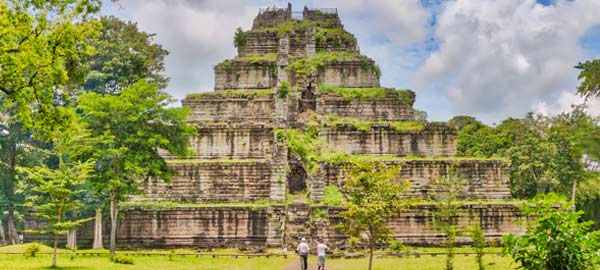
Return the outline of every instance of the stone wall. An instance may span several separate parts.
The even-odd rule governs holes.
[[[246,43],[242,46],[238,47],[238,56],[261,55],[273,53],[278,53],[279,39],[277,32],[259,31],[245,31],[246,37]]]
[[[191,109],[191,112],[187,119],[191,122],[238,122],[242,121],[260,123],[271,123],[275,109],[275,105],[273,95],[257,97],[236,97],[224,96],[216,92],[212,93],[207,93],[200,96],[190,96],[182,100],[182,105]]]
[[[221,247],[287,247],[292,250],[296,247],[300,238],[304,237],[311,241],[321,237],[332,247],[340,248],[345,247],[347,238],[336,226],[342,221],[339,214],[345,208],[328,206],[310,206],[306,204],[293,204],[286,206],[210,206],[159,208],[122,208],[123,218],[118,225],[117,243],[120,248],[170,248],[185,247],[198,248]],[[487,241],[497,241],[506,233],[522,233],[525,229],[515,222],[522,217],[515,205],[498,203],[480,203],[461,206],[458,217],[458,224],[466,228],[476,222],[482,225]],[[401,212],[397,217],[390,220],[388,224],[395,238],[406,244],[425,246],[442,244],[443,235],[433,230],[431,226],[432,215],[435,211],[434,205],[419,205]],[[78,247],[88,248],[92,245],[94,221],[85,223],[78,231]],[[25,225],[25,230],[44,229],[46,223],[28,215]],[[35,241],[51,243],[52,239],[51,235],[25,234],[23,239],[27,242]],[[462,236],[457,239],[459,243],[466,244],[471,242],[470,238]],[[106,223],[104,234],[106,245],[109,227]],[[66,236],[60,236],[60,243],[65,244]]]
[[[186,247],[225,247],[248,246],[265,246],[267,241],[270,214],[270,210],[266,207],[232,207],[181,207],[165,209],[142,209],[136,208],[123,211],[124,219],[120,221],[117,242],[120,247],[140,247],[163,248]]]
[[[264,160],[249,160],[190,160],[190,163],[171,163],[170,166],[177,171],[179,175],[174,176],[171,183],[166,183],[161,180],[148,180],[143,186],[144,195],[136,197],[132,200],[139,201],[167,201],[190,202],[247,202],[271,198],[271,177],[273,172],[272,163]]]
[[[452,165],[459,178],[463,179],[467,182],[464,188],[464,198],[490,200],[507,199],[511,199],[509,173],[509,166],[504,162],[499,160],[443,159],[416,159],[412,160],[403,160],[381,161],[391,165],[401,165],[401,169],[400,178],[410,180],[411,186],[406,194],[408,196],[429,199],[431,196],[432,187],[430,185],[431,181],[440,177],[446,177]],[[325,165],[324,174],[325,185],[335,185],[343,176],[337,166],[329,166]]]
[[[318,71],[317,83],[331,86],[350,87],[380,87],[379,75],[372,69],[370,64],[364,63],[358,60],[346,60],[348,61],[327,62],[323,68]]]
[[[262,28],[267,27],[273,27],[282,24],[286,21],[291,19],[292,8],[289,2],[287,8],[268,8],[259,10],[258,14],[253,21],[253,25],[252,29]]]
[[[249,61],[228,60],[230,64],[222,65],[218,65],[214,67],[215,75],[215,90],[228,89],[261,89],[272,88],[276,86],[277,80],[276,71],[277,69],[275,61],[264,61],[257,63],[253,63]]]
[[[385,155],[405,156],[412,155],[429,157],[442,156],[456,156],[456,130],[447,126],[437,125],[425,125],[424,129],[420,131],[398,131],[388,124],[373,124],[369,131],[363,131],[357,130],[353,125],[347,125],[322,129],[318,136],[324,141],[327,142],[328,146],[338,151],[342,151],[351,154],[363,154],[380,156]]]
[[[380,120],[395,121],[412,120],[414,116],[414,111],[411,105],[405,103],[398,97],[391,97],[371,99],[362,99],[344,100],[342,96],[331,94],[321,93],[319,98],[317,99],[316,112],[323,115],[332,114],[342,117],[350,117],[368,120]]]
[[[273,128],[269,127],[252,125],[238,124],[201,124],[197,126],[198,136],[191,139],[192,151],[195,152],[193,158],[229,158],[233,159],[248,158],[268,158],[273,154],[274,148],[274,135]]]

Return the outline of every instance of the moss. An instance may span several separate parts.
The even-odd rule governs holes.
[[[389,122],[389,125],[393,127],[395,130],[400,131],[422,131],[424,126],[422,122],[414,121],[392,121],[394,122]]]
[[[169,159],[165,161],[169,164],[192,164],[213,163],[241,163],[262,162],[267,162],[267,160],[265,159]]]
[[[166,209],[180,207],[247,207],[254,210],[260,207],[265,207],[283,205],[282,203],[272,202],[265,198],[252,202],[225,202],[203,203],[185,203],[170,201],[161,201],[139,202],[125,202],[120,204],[120,207],[125,208],[143,208],[162,209]]]
[[[377,87],[359,88],[352,88],[342,87],[323,85],[318,86],[319,91],[325,93],[334,93],[342,96],[343,99],[347,101],[355,99],[376,99],[390,97],[397,97],[405,104],[412,106],[414,102],[414,93],[409,90],[390,88]]]
[[[268,88],[270,89],[252,90],[220,90],[212,92],[208,92],[191,94],[186,96],[186,99],[201,99],[213,97],[218,96],[224,97],[239,98],[251,98],[268,96],[273,94],[274,88]]]
[[[228,60],[224,60],[224,61],[217,64],[216,63],[216,68],[225,69],[232,69],[234,64],[234,60],[232,59],[226,59]]]
[[[255,54],[242,56],[237,58],[237,60],[246,62],[250,62],[251,64],[255,64],[255,65],[267,62],[275,62],[277,58],[277,54],[275,53],[268,53],[266,54]]]

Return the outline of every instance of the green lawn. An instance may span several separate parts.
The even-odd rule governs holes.
[[[228,257],[216,257],[174,256],[172,261],[168,256],[153,255],[149,256],[132,256],[135,265],[124,265],[110,262],[105,250],[101,256],[79,256],[70,261],[68,251],[62,250],[58,260],[59,269],[149,269],[156,270],[187,269],[205,270],[212,269],[249,270],[253,269],[268,270],[279,270],[296,269],[290,266],[298,261],[297,255],[291,254],[287,258],[279,257],[254,257],[240,256],[236,258]],[[401,258],[392,257],[374,258],[374,269],[433,270],[444,269],[445,263],[445,258],[442,254],[434,257],[430,255],[421,255],[420,259],[413,256]],[[51,262],[51,254],[39,254],[34,258],[25,259],[21,254],[14,254],[10,255],[0,254],[0,269],[48,269]],[[327,262],[328,270],[334,269],[355,270],[365,270],[368,262],[367,258],[355,259],[335,259],[329,258]],[[510,258],[487,254],[484,258],[488,270],[513,269],[515,265],[511,265]],[[466,256],[457,253],[455,263],[455,270],[473,270],[477,269],[474,255]],[[0,247],[0,252],[23,252],[29,244],[16,246]],[[412,252],[444,252],[441,248],[413,249]],[[310,256],[309,263],[313,268],[316,263],[316,257]],[[235,252],[235,250],[218,250],[215,254]],[[176,253],[192,253],[192,250],[177,250]],[[51,252],[50,248],[43,246],[41,252]],[[162,252],[169,253],[169,251],[153,251],[142,251],[148,253]],[[490,249],[489,252],[496,252],[498,249]],[[467,249],[461,249],[461,251],[472,251]]]

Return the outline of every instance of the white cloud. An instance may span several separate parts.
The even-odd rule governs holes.
[[[150,33],[156,33],[155,41],[165,47],[170,53],[166,59],[166,75],[171,78],[171,82],[167,90],[178,99],[183,98],[185,94],[197,92],[212,91],[214,87],[214,77],[213,66],[217,63],[235,55],[235,51],[232,41],[235,28],[241,25],[245,30],[250,28],[254,17],[258,12],[259,6],[248,5],[247,1],[240,0],[226,1],[217,0],[187,1],[153,0],[123,0],[117,3],[122,9],[119,13],[124,13],[120,17],[137,22],[140,29]]]
[[[522,117],[529,110],[549,111],[575,99],[562,93],[566,89],[575,91],[577,71],[572,67],[583,58],[578,39],[591,27],[600,22],[600,16],[596,16],[600,6],[600,0],[582,0],[574,1],[560,0],[549,6],[538,4],[533,0],[483,0],[477,1],[465,0],[447,1],[438,17],[435,35],[439,42],[439,50],[433,52],[417,73],[415,85],[431,95],[439,95],[448,99],[455,114],[471,114],[488,122],[492,122],[510,116]]]

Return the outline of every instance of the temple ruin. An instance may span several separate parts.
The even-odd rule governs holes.
[[[320,237],[333,245],[344,246],[347,237],[335,227],[341,220],[338,214],[344,208],[321,204],[325,187],[336,185],[341,177],[339,167],[324,163],[316,174],[310,178],[299,160],[290,153],[285,141],[277,136],[277,131],[284,129],[306,130],[312,121],[319,121],[318,137],[331,149],[355,155],[372,156],[387,164],[402,164],[401,177],[409,179],[412,185],[405,195],[411,197],[429,199],[432,179],[446,176],[450,167],[455,168],[461,178],[466,180],[465,199],[457,221],[462,224],[480,222],[489,241],[523,229],[513,222],[519,215],[513,204],[505,202],[511,198],[508,165],[504,160],[464,158],[456,157],[456,130],[445,123],[424,122],[417,119],[413,107],[415,93],[409,90],[399,90],[380,86],[380,71],[374,60],[360,53],[356,38],[345,30],[336,9],[310,9],[305,7],[302,12],[293,12],[290,4],[287,8],[261,9],[253,22],[252,29],[238,33],[237,56],[215,65],[215,91],[188,95],[181,104],[190,108],[189,122],[198,129],[198,136],[191,139],[194,155],[186,159],[164,156],[179,173],[170,184],[157,179],[143,185],[144,194],[131,198],[132,203],[122,209],[124,218],[118,222],[118,246],[169,247],[237,247],[244,246],[283,247],[295,245],[300,236],[312,239]],[[425,201],[388,222],[395,238],[408,244],[427,245],[439,243],[444,237],[431,228],[431,216],[436,206]],[[80,232],[80,246],[92,241],[91,224],[87,224]],[[307,194],[305,202],[289,201],[290,194]],[[465,236],[458,241],[469,242]]]

